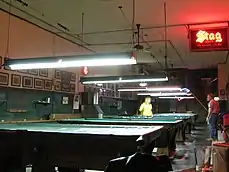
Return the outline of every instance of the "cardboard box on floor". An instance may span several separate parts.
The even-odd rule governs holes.
[[[215,143],[213,144],[212,153],[213,170],[215,172],[229,172],[229,143]]]

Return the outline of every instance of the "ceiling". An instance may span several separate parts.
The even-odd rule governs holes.
[[[66,1],[62,0],[25,0],[20,3],[17,0],[0,0],[0,8],[8,10],[10,1],[12,4],[11,12],[57,34],[65,37],[70,40],[82,45],[96,52],[113,52],[128,51],[132,49],[132,23],[141,24],[141,43],[147,51],[140,52],[137,59],[139,63],[149,63],[148,68],[159,69],[164,66],[164,57],[167,51],[168,61],[169,67],[180,68],[186,67],[191,68],[206,68],[215,66],[219,63],[223,63],[228,53],[224,51],[212,52],[204,52],[194,53],[189,50],[188,32],[187,28],[188,24],[201,23],[219,21],[225,21],[229,20],[229,1],[227,0],[172,0],[163,1],[155,0],[136,0],[135,5],[135,17],[133,23],[133,0],[70,0]],[[164,2],[166,2],[167,24],[167,39],[169,40],[167,44],[167,50],[165,51],[165,32]]]

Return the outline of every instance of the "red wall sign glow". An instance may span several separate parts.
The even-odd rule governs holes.
[[[190,33],[190,47],[191,51],[214,51],[225,50],[229,50],[228,37],[228,28],[205,28],[207,29],[191,30]]]
[[[82,67],[81,70],[81,74],[84,76],[88,74],[89,72],[88,67]]]

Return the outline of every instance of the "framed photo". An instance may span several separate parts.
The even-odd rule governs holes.
[[[20,75],[12,74],[11,77],[11,86],[13,86],[20,87],[21,85],[21,76]]]
[[[38,78],[34,78],[34,88],[39,89],[43,89],[44,87],[44,81],[42,79]]]
[[[52,90],[52,80],[44,80],[44,89],[48,90]]]
[[[69,104],[69,97],[64,97],[66,96],[62,97],[62,104],[65,105]]]
[[[36,75],[37,76],[39,72],[38,73],[38,69],[30,69],[29,72],[29,74]]]
[[[61,71],[56,69],[55,72],[55,78],[57,79],[61,79]]]
[[[57,91],[61,91],[61,82],[60,81],[56,81],[55,84],[55,88],[53,88]]]
[[[70,84],[70,92],[76,93],[75,92],[76,88],[76,84]]]
[[[39,76],[46,77],[48,77],[48,69],[39,69]]]
[[[75,73],[71,73],[71,81],[74,82],[76,81],[76,74]]]
[[[23,76],[23,78],[22,87],[27,88],[33,88],[33,77]]]
[[[0,72],[0,85],[8,85],[9,83],[9,74],[7,73]]]

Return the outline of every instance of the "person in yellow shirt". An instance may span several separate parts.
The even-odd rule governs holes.
[[[150,97],[146,97],[145,100],[141,105],[139,109],[139,111],[140,111],[142,116],[151,117],[153,115],[152,110],[151,98]]]

